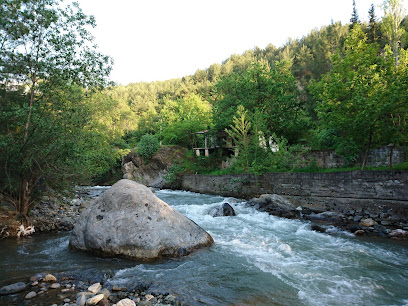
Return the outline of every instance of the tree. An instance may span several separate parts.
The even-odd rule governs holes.
[[[283,136],[291,140],[295,141],[299,134],[297,127],[297,120],[298,116],[301,111],[298,100],[296,99],[297,89],[295,79],[290,71],[291,67],[291,63],[286,61],[276,62],[274,67],[270,68],[268,64],[262,63],[255,63],[248,69],[241,73],[234,73],[222,79],[215,85],[216,97],[213,108],[215,129],[219,130],[223,130],[233,124],[233,118],[237,111],[238,106],[241,105],[251,114],[255,114],[258,109],[262,114],[266,123],[265,137],[269,137],[273,132],[279,136]]]
[[[225,129],[225,131],[234,141],[238,148],[240,156],[244,157],[246,171],[249,172],[249,149],[251,138],[249,133],[251,128],[251,124],[247,117],[247,110],[240,104],[237,109],[237,114],[233,118],[233,122],[230,126],[229,129]]]
[[[378,29],[378,25],[375,14],[375,9],[374,4],[371,4],[370,8],[368,12],[369,18],[368,29],[368,42],[373,43],[374,43],[377,41],[378,37],[377,33]]]
[[[355,0],[353,0],[353,7],[352,16],[350,20],[351,24],[350,27],[351,29],[354,28],[355,25],[360,23],[360,22],[358,14],[356,7],[356,5]]]
[[[342,58],[338,54],[333,57],[333,70],[324,76],[314,89],[315,95],[321,100],[318,104],[318,115],[324,128],[337,131],[336,150],[343,156],[352,158],[362,150],[366,150],[362,166],[363,171],[365,167],[369,150],[376,144],[380,143],[381,133],[384,129],[384,122],[391,104],[385,95],[387,86],[386,79],[387,71],[384,58],[377,55],[379,51],[377,45],[367,44],[367,37],[362,31],[360,26],[356,26],[351,32],[345,43],[345,53]]]
[[[401,38],[405,31],[401,26],[401,22],[402,22],[405,15],[405,11],[402,4],[403,1],[399,0],[387,0],[383,2],[383,7],[385,14],[383,18],[382,27],[384,33],[388,39],[393,49],[396,66],[398,66],[398,57],[399,45]]]
[[[1,168],[4,172],[2,193],[14,203],[17,211],[22,217],[27,217],[28,210],[41,190],[41,186],[69,177],[73,169],[78,169],[79,161],[91,160],[91,156],[81,156],[81,151],[89,148],[85,140],[89,140],[92,134],[98,139],[98,133],[89,130],[91,116],[86,112],[92,110],[87,102],[95,89],[106,85],[112,59],[99,53],[92,42],[93,38],[87,28],[95,26],[95,18],[86,16],[76,3],[62,8],[57,0],[24,0],[18,1],[4,0],[1,7],[0,50],[0,83],[2,95],[0,101],[1,115],[6,121],[2,121],[0,133],[0,143],[2,150]]]

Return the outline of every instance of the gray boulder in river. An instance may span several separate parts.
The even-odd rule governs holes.
[[[69,248],[88,251],[105,256],[123,256],[131,258],[145,260],[171,256],[183,256],[198,248],[211,245],[214,241],[212,237],[204,230],[191,220],[186,217],[155,196],[149,188],[130,180],[124,179],[117,182],[90,206],[83,211],[73,230],[70,240]]]
[[[236,216],[236,214],[232,206],[228,203],[224,203],[222,206],[216,207],[211,209],[208,214],[214,217],[227,216]]]

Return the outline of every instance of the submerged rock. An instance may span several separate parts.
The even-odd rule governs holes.
[[[16,283],[0,288],[0,295],[4,295],[16,293],[21,291],[25,289],[26,288],[26,284],[22,282],[17,282],[19,283]]]
[[[216,207],[211,209],[208,214],[214,217],[227,216],[236,216],[236,214],[233,208],[230,204],[226,203],[225,202],[222,206]]]
[[[276,194],[264,194],[257,198],[251,199],[248,203],[248,205],[253,206],[259,210],[267,212],[272,215],[293,219],[294,218],[298,218],[300,215],[300,211],[288,200],[283,197]]]
[[[153,194],[149,188],[130,180],[123,179],[115,184],[82,213],[70,237],[70,248],[88,251],[107,256],[114,256],[119,255],[136,259],[153,259],[161,257],[187,255],[195,249],[213,244],[213,240],[211,236],[194,222],[172,208]]]

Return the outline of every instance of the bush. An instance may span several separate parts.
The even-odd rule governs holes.
[[[147,160],[152,158],[153,155],[157,152],[160,147],[160,143],[158,139],[153,135],[149,134],[146,134],[142,136],[138,145],[137,152],[142,158]]]

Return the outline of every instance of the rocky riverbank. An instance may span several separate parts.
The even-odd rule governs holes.
[[[128,287],[122,287],[115,285],[103,280],[98,282],[86,280],[79,280],[76,276],[68,275],[54,275],[47,273],[39,273],[29,277],[25,280],[5,286],[0,289],[0,305],[60,305],[69,306],[97,305],[101,306],[110,305],[122,306],[175,305],[182,305],[182,303],[176,296],[172,295],[167,292],[161,293],[150,290],[150,285],[145,283],[136,283]]]
[[[98,193],[92,193],[87,187],[78,187],[75,191],[71,198],[58,195],[43,196],[33,209],[30,211],[28,221],[24,221],[17,219],[10,207],[2,206],[2,210],[0,212],[0,239],[7,238],[17,237],[18,232],[21,225],[28,226],[34,226],[34,234],[50,232],[68,231],[72,230],[76,221],[79,217],[80,213],[93,202]]]
[[[247,205],[276,216],[292,219],[304,219],[312,222],[312,229],[321,232],[326,232],[327,226],[333,226],[350,232],[357,236],[377,236],[390,238],[396,240],[403,240],[408,239],[408,220],[398,215],[394,215],[385,211],[381,213],[372,213],[363,210],[359,211],[355,210],[335,211],[323,211],[300,206],[296,206],[289,200],[284,197],[274,194],[264,194],[258,198],[254,198],[248,201]]]

